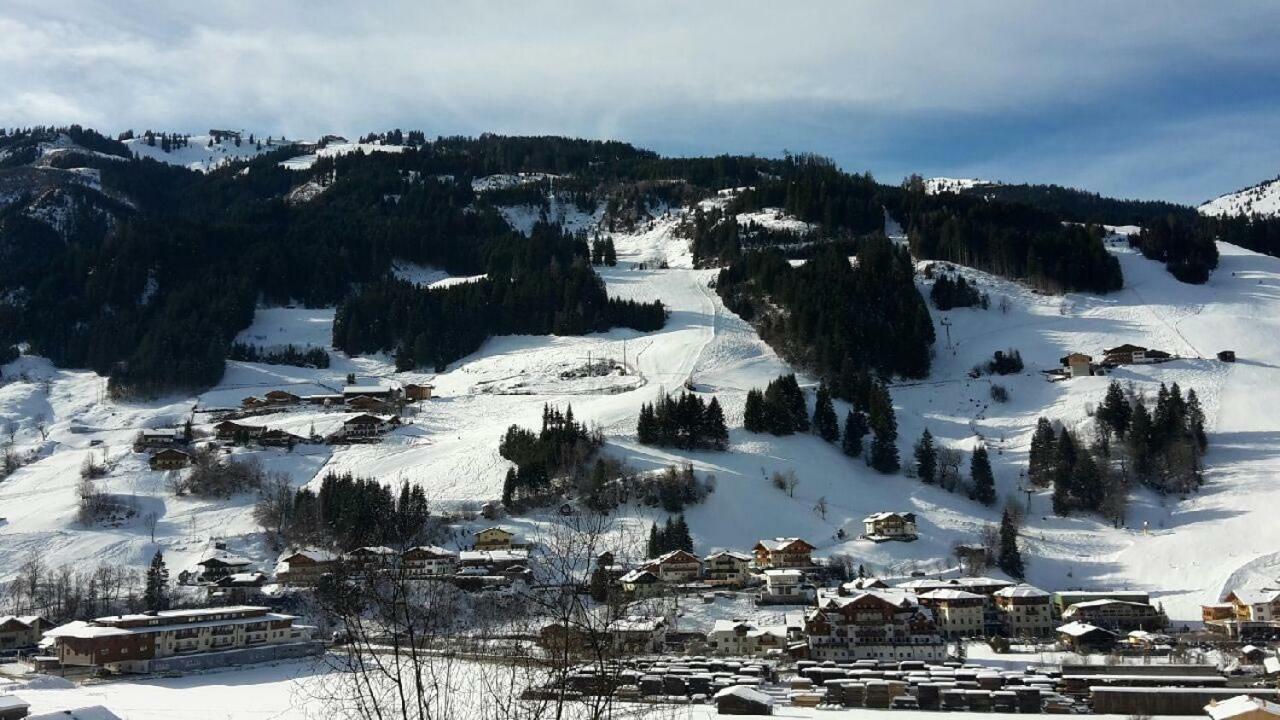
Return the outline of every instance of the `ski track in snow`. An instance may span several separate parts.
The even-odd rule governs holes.
[[[952,543],[976,541],[983,525],[999,521],[999,511],[905,477],[878,475],[813,435],[777,438],[740,429],[745,393],[792,369],[707,287],[717,271],[694,269],[676,213],[665,213],[634,232],[612,232],[620,262],[599,272],[613,297],[666,302],[672,317],[654,334],[618,329],[583,337],[498,336],[442,373],[395,373],[387,356],[348,357],[331,349],[332,366],[322,370],[232,362],[221,384],[198,397],[176,397],[140,404],[108,402],[102,395],[104,381],[90,372],[55,369],[40,358],[25,357],[5,368],[5,378],[29,377],[0,386],[0,419],[18,420],[17,447],[40,457],[0,484],[0,581],[9,579],[30,550],[40,549],[48,564],[107,561],[142,567],[159,545],[175,575],[218,537],[268,570],[274,561],[251,517],[252,495],[223,501],[173,497],[166,489],[167,474],[150,471],[129,446],[138,428],[180,425],[196,407],[228,407],[274,386],[324,393],[342,385],[346,376],[434,382],[438,395],[381,445],[249,451],[302,486],[330,471],[348,471],[394,483],[421,483],[437,508],[471,507],[498,497],[508,464],[496,451],[498,439],[511,423],[536,428],[544,404],[571,402],[576,416],[598,425],[606,437],[605,452],[645,471],[684,461],[717,479],[715,494],[686,513],[700,551],[749,547],[760,537],[803,535],[826,553],[846,553],[880,573],[948,568]],[[1117,246],[1127,287],[1109,296],[1045,296],[976,271],[961,270],[993,298],[991,310],[963,309],[933,313],[938,339],[932,375],[894,386],[903,460],[925,426],[945,445],[970,450],[982,436],[990,448],[1001,497],[1017,493],[1031,430],[1040,414],[1083,428],[1111,377],[1094,377],[1049,384],[1038,373],[1072,350],[1097,354],[1124,341],[1194,356],[1234,348],[1241,359],[1232,365],[1194,357],[1159,365],[1118,368],[1111,376],[1151,394],[1161,380],[1197,389],[1213,427],[1204,490],[1181,501],[1135,490],[1126,528],[1114,529],[1093,518],[1050,516],[1048,491],[1035,492],[1023,541],[1031,581],[1050,589],[1087,586],[1149,589],[1175,620],[1196,620],[1200,606],[1236,583],[1269,581],[1280,569],[1280,525],[1270,517],[1280,492],[1272,480],[1280,434],[1273,412],[1280,395],[1280,261],[1222,244],[1222,264],[1205,286],[1180,285],[1158,264]],[[731,452],[689,452],[639,446],[633,429],[638,408],[664,390],[677,393],[690,377],[700,392],[718,395],[731,428]],[[140,521],[85,530],[75,523],[74,485],[84,457],[105,452],[114,469],[102,487],[161,515],[155,545]],[[240,339],[264,344],[328,345],[332,309],[263,308]],[[558,376],[547,369],[606,356],[621,359],[625,342],[628,363],[643,383],[613,395],[587,384],[557,392]],[[863,515],[890,508],[918,512],[923,537],[916,543],[879,545],[835,538],[840,528],[856,537]],[[1006,346],[1020,348],[1028,369],[1021,375],[971,380],[967,370]],[[789,469],[801,479],[793,499],[771,487],[768,475]],[[618,513],[632,528],[665,516],[654,509],[629,507]],[[537,514],[508,522],[531,535],[550,517]],[[526,395],[483,392],[499,380],[532,390]],[[1013,398],[1004,406],[988,399],[992,381],[1007,386]],[[259,418],[255,422],[309,424],[315,420],[302,414]],[[41,438],[33,420],[48,418],[48,439]],[[829,506],[825,520],[813,511],[820,498]],[[1008,315],[998,310],[1001,295],[1010,299]],[[940,319],[950,319],[950,347]],[[811,388],[816,380],[800,373],[801,384]]]

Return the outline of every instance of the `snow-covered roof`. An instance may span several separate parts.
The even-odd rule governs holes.
[[[287,552],[281,556],[280,561],[287,561],[288,558],[298,556],[306,557],[314,562],[326,562],[338,560],[338,555],[328,550],[314,549],[300,549],[291,552]]]
[[[0,710],[11,710],[26,709],[30,707],[29,704],[23,701],[14,695],[7,694],[5,695],[0,695]]]
[[[1204,707],[1205,712],[1214,720],[1223,720],[1259,711],[1274,716],[1280,716],[1280,704],[1246,695],[1240,695],[1221,701],[1213,701]]]
[[[914,513],[894,511],[880,511],[867,516],[863,520],[864,523],[876,522],[894,517],[900,517],[914,522]]]
[[[740,552],[728,550],[722,550],[706,556],[704,559],[709,562],[715,559],[725,557],[732,558],[737,560],[748,561],[752,560],[752,556],[748,554]]]
[[[1280,600],[1280,590],[1270,589],[1246,588],[1235,590],[1231,593],[1241,604],[1250,605],[1269,604]]]
[[[1065,634],[1072,637],[1080,637],[1092,632],[1099,631],[1110,633],[1109,631],[1090,624],[1076,621],[1077,622],[1071,622],[1061,626],[1056,629],[1057,633]]]
[[[416,546],[406,550],[406,554],[410,552],[422,552],[438,556],[457,557],[457,552],[438,546],[428,545]]]
[[[637,616],[629,616],[613,621],[608,627],[608,631],[619,632],[653,632],[664,626],[666,622],[663,617]]]
[[[1046,598],[1050,597],[1050,593],[1028,584],[1020,584],[1002,588],[994,593],[995,596],[1008,598]]]
[[[803,575],[798,569],[768,569],[764,571],[764,575],[768,578],[799,578]]]
[[[957,589],[937,589],[919,595],[920,599],[943,600],[981,600],[984,596]]]
[[[717,700],[731,697],[768,706],[773,706],[773,700],[771,696],[745,685],[738,685],[725,688],[716,693],[714,697]]]
[[[770,552],[775,552],[784,550],[793,544],[799,542],[803,542],[802,538],[794,537],[784,538],[763,539],[759,541],[760,545]]]
[[[343,387],[343,395],[378,394],[383,394],[391,392],[394,389],[390,386],[380,385],[349,385]]]
[[[247,566],[253,564],[249,559],[239,556],[224,550],[215,548],[207,551],[201,555],[199,559],[194,563],[197,565],[214,565],[218,564],[230,566]]]
[[[658,580],[657,576],[648,570],[640,569],[629,571],[618,580],[623,583],[635,583],[644,580],[648,575],[648,582],[653,582]]]
[[[20,616],[8,615],[0,616],[0,627],[9,622],[14,621],[29,627],[39,622],[43,621],[43,617],[36,615]]]
[[[477,561],[486,562],[523,561],[528,560],[528,551],[521,549],[512,549],[508,550],[482,550],[460,551],[458,560],[466,562],[473,562]]]
[[[1080,609],[1085,609],[1115,605],[1120,605],[1136,607],[1149,607],[1147,603],[1142,603],[1122,600],[1108,599],[1096,599],[1098,600],[1083,601],[1078,603],[1074,603],[1064,610],[1064,614]]]
[[[350,551],[347,555],[372,555],[389,556],[397,554],[395,550],[384,546],[362,546]]]

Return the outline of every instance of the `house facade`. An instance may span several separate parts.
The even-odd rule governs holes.
[[[676,584],[695,582],[699,580],[702,574],[702,560],[695,555],[683,550],[675,550],[648,561],[643,565],[644,569],[654,573],[663,583]]]
[[[473,549],[480,550],[510,549],[514,546],[515,534],[511,531],[501,527],[495,526],[481,530],[474,535]]]
[[[888,660],[945,660],[946,644],[935,623],[931,612],[906,595],[898,596],[865,591],[851,597],[823,597],[818,607],[807,615],[805,628],[809,636],[810,659],[829,661],[865,659]]]
[[[780,653],[786,650],[789,637],[788,628],[784,625],[770,625],[762,626],[753,621],[741,619],[725,620],[716,620],[712,629],[707,635],[706,645],[709,652],[716,655],[737,656],[756,656]]]
[[[740,587],[748,583],[750,579],[750,566],[752,558],[749,554],[731,551],[720,551],[707,556],[703,559],[704,567],[704,581],[713,586]]]
[[[1117,632],[1126,632],[1132,630],[1144,630],[1149,631],[1160,630],[1167,624],[1167,620],[1162,613],[1150,604],[1108,599],[1102,599],[1072,604],[1062,614],[1062,621],[1069,623],[1073,622],[1087,624]]]
[[[920,603],[933,611],[934,619],[940,633],[946,638],[958,638],[983,636],[985,628],[985,608],[987,604],[987,598],[978,594],[956,589],[937,589],[918,596]]]
[[[149,460],[149,465],[152,470],[161,471],[181,469],[187,467],[191,462],[191,457],[187,452],[170,447],[159,451],[151,456]]]
[[[445,548],[434,546],[419,546],[408,549],[403,553],[402,560],[406,574],[411,578],[430,578],[451,575],[455,570],[458,560],[458,554]]]
[[[1032,637],[1030,638],[1051,636],[1054,627],[1050,593],[1030,585],[1023,584],[1000,589],[993,594],[994,605],[1000,616],[1002,628],[1006,636],[1015,638]]]
[[[199,609],[163,611],[153,613],[102,617],[92,621],[74,621],[45,632],[45,638],[53,640],[52,652],[64,666],[101,667],[109,671],[126,673],[149,672],[152,660],[179,655],[220,652],[264,645],[294,643],[310,640],[313,628],[294,624],[295,616],[271,612],[269,608],[256,606],[224,606]]]
[[[9,616],[0,616],[0,652],[23,648],[34,647],[39,643],[43,632],[52,625],[41,616],[32,615],[28,616]]]
[[[816,591],[812,584],[806,582],[803,574],[800,570],[792,568],[772,568],[764,571],[765,583],[758,597],[758,603],[762,605],[779,604],[808,604],[813,601]]]
[[[339,561],[337,554],[322,550],[304,549],[281,556],[276,571],[276,580],[282,584],[307,587],[316,585],[322,576],[333,572]]]
[[[759,541],[754,548],[754,552],[756,567],[760,569],[775,568],[808,568],[813,566],[811,554],[815,548],[803,539],[797,538],[773,538]]]
[[[915,513],[886,511],[872,514],[863,519],[864,531],[863,537],[876,542],[895,540],[906,541],[911,541],[918,538],[918,534]]]

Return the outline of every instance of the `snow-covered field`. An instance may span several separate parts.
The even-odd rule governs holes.
[[[338,143],[334,142],[326,145],[313,153],[301,155],[282,161],[279,165],[294,170],[309,170],[320,157],[335,157],[356,152],[361,152],[367,154],[375,152],[387,152],[394,153],[403,152],[408,146],[377,143]]]
[[[258,149],[258,143],[248,143],[249,134],[245,133],[241,142],[237,145],[234,140],[226,139],[214,142],[210,135],[190,135],[189,145],[165,152],[158,137],[153,145],[148,144],[145,138],[139,137],[124,141],[130,152],[139,157],[149,158],[165,163],[182,166],[195,171],[207,172],[232,161],[251,158],[259,154],[276,149],[283,143],[283,139],[275,139],[270,146],[265,138],[261,139],[262,148]]]
[[[272,560],[250,516],[251,496],[221,502],[174,497],[166,488],[166,473],[150,471],[129,446],[138,428],[181,424],[196,407],[228,407],[273,388],[296,387],[296,392],[332,392],[352,372],[364,380],[432,381],[438,395],[381,445],[255,450],[269,468],[287,472],[298,486],[331,469],[422,485],[435,508],[471,507],[499,496],[508,463],[496,453],[498,437],[513,423],[535,427],[545,403],[572,403],[576,416],[601,426],[606,452],[644,470],[686,460],[718,480],[710,500],[687,512],[698,551],[749,547],[760,537],[803,535],[826,553],[847,553],[877,573],[946,568],[954,541],[971,542],[1000,512],[906,477],[878,475],[815,436],[775,437],[732,429],[730,452],[687,452],[641,446],[634,437],[638,406],[691,380],[700,392],[719,396],[731,427],[741,425],[744,393],[791,369],[742,320],[727,311],[708,284],[716,271],[693,269],[686,242],[674,234],[679,217],[669,213],[631,233],[614,233],[620,264],[600,271],[612,296],[662,301],[672,310],[667,326],[653,334],[621,329],[585,337],[499,337],[439,374],[395,374],[388,357],[349,357],[332,350],[333,366],[323,370],[231,362],[221,384],[198,397],[176,397],[143,404],[109,402],[103,395],[104,380],[89,372],[60,370],[29,356],[3,369],[7,379],[27,374],[0,387],[0,418],[18,421],[17,447],[40,457],[0,484],[0,581],[11,576],[30,550],[41,550],[48,565],[105,561],[142,566],[159,545],[176,573],[216,538],[270,568]],[[1150,393],[1162,381],[1197,389],[1210,418],[1207,484],[1200,493],[1181,501],[1137,491],[1126,527],[1117,530],[1091,517],[1054,518],[1046,491],[1031,494],[1032,513],[1023,538],[1031,581],[1048,588],[1095,586],[1147,588],[1176,621],[1199,619],[1199,603],[1213,601],[1234,582],[1271,580],[1280,568],[1280,525],[1272,517],[1280,489],[1273,481],[1280,428],[1272,413],[1280,397],[1280,261],[1223,244],[1221,266],[1205,286],[1180,285],[1159,265],[1115,245],[1126,279],[1126,289],[1108,296],[1045,296],[983,274],[965,271],[992,299],[991,310],[934,311],[938,340],[931,378],[894,386],[903,457],[925,426],[945,445],[969,449],[982,437],[990,446],[1001,496],[1017,493],[1031,430],[1038,415],[1082,424],[1110,378],[1082,378],[1051,385],[1038,374],[1071,350],[1091,353],[1129,341],[1186,357],[1167,364],[1121,368],[1111,376]],[[154,545],[142,522],[87,530],[76,525],[74,489],[79,465],[92,452],[114,466],[104,485],[160,517]],[[332,310],[264,308],[240,339],[262,344],[328,345]],[[910,544],[836,540],[839,529],[854,537],[863,516],[886,508],[918,512],[922,538]],[[1007,347],[1018,347],[1028,365],[1025,374],[998,379],[1013,396],[1006,405],[990,401],[990,379],[970,380],[969,368]],[[565,379],[559,373],[604,357],[622,360],[624,342],[628,375]],[[337,416],[308,410],[270,421],[298,432]],[[767,477],[791,469],[801,480],[793,498],[771,487]],[[619,517],[638,522],[665,516],[648,508],[626,508]],[[1241,359],[1232,365],[1209,359],[1220,349],[1235,349]],[[520,530],[536,532],[539,517],[513,519]],[[813,509],[825,499],[825,518]],[[35,426],[44,417],[47,439]]]

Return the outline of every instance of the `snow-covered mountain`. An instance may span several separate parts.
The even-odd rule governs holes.
[[[926,193],[937,194],[945,192],[957,193],[980,186],[992,184],[988,181],[974,178],[958,178],[935,177],[924,180]]]
[[[1201,214],[1215,216],[1252,215],[1274,216],[1280,213],[1280,177],[1238,191],[1222,195],[1199,206],[1198,209]]]

